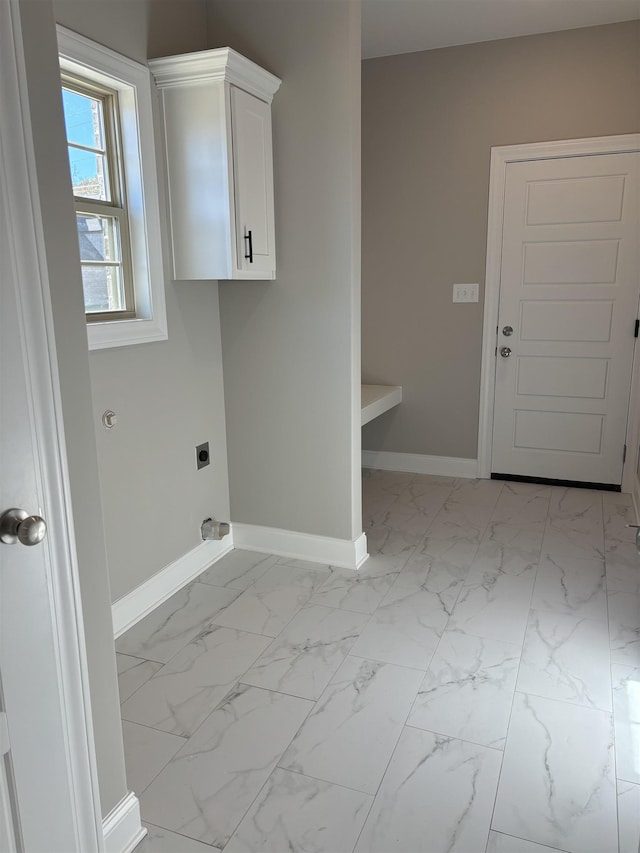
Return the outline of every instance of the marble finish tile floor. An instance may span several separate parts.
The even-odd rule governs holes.
[[[630,496],[589,490],[365,470],[363,474],[363,515],[371,557],[358,572],[236,549],[128,631],[116,644],[128,783],[138,796],[148,833],[136,853],[375,853],[637,853],[640,840],[640,562],[628,524],[634,521]]]

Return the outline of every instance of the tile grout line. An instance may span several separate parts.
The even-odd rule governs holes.
[[[612,726],[615,796],[616,824],[618,840],[618,847],[620,843],[620,815],[619,810],[617,754],[616,721],[614,690],[613,663],[611,659],[611,623],[609,611],[609,580],[607,570],[608,565],[607,552],[607,540],[605,535],[604,542],[604,563],[605,585],[608,642],[609,650],[609,671],[610,675],[612,712],[611,720]],[[604,505],[603,507],[603,517],[604,515]]]
[[[190,842],[194,842],[205,845],[206,843],[193,838],[175,830],[171,830],[165,827],[143,820],[142,823],[147,825],[179,836]],[[221,848],[215,847],[211,845],[208,845],[213,853],[217,853],[218,850],[221,853]],[[147,835],[140,844],[144,844],[148,837]],[[134,853],[138,848],[136,847],[132,853]]]
[[[504,749],[502,755],[491,815],[489,822],[489,833],[492,831],[501,779],[508,743],[518,682],[522,661],[532,603],[542,550],[542,545],[544,541],[544,535],[541,543],[532,586],[524,634],[520,646],[520,655],[514,685],[513,693],[507,723],[504,745]],[[550,499],[547,514],[547,520],[548,520],[550,509]],[[489,836],[486,843],[488,847]]]
[[[415,702],[415,698],[410,704],[404,719],[404,723],[402,724],[393,748],[390,753],[390,755],[385,767],[381,775],[380,780],[375,792],[372,796],[370,805],[366,815],[363,821],[361,829],[350,851],[352,851],[356,849],[375,803],[378,794],[387,772],[395,754],[401,737],[412,709]],[[403,564],[402,568],[406,567],[407,564],[417,549],[416,545],[407,557],[407,559]],[[376,611],[380,605],[378,605],[372,614],[368,623],[372,621]],[[419,686],[415,696],[417,697],[419,690]],[[358,656],[352,655],[353,658]],[[423,670],[415,670],[421,672]]]
[[[406,728],[412,728],[418,731],[426,731],[416,727],[408,726],[406,721],[408,720],[417,700],[422,682],[421,683],[415,697],[408,710],[403,724],[387,763],[374,796],[369,810],[355,844],[352,850],[355,850],[357,847],[372,809],[373,809],[376,800],[390,765],[397,751],[401,737]],[[451,611],[448,615],[447,621],[440,636],[432,654],[429,663],[425,672],[425,677],[436,653],[441,641],[441,639],[446,630],[451,618],[451,614],[455,608],[455,605],[463,588],[464,584],[461,584],[456,599],[452,606]],[[490,830],[490,822],[487,832],[487,837]],[[428,535],[428,530],[423,539]],[[416,546],[415,552],[419,546]]]
[[[498,747],[485,744],[463,737],[450,735],[445,733],[436,731],[433,729],[426,729],[410,723],[405,723],[403,728],[407,728],[428,733],[440,738],[450,741],[455,741],[468,744],[477,747],[481,749],[485,749],[502,754],[505,752]]]

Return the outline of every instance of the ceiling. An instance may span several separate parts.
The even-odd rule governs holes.
[[[362,0],[362,54],[364,59],[538,33],[579,28],[640,18],[640,0]]]

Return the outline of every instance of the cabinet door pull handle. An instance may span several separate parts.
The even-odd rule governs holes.
[[[245,254],[245,259],[248,259],[250,263],[253,263],[253,257],[252,234],[252,230],[248,230],[243,239],[246,241],[248,240],[248,254]]]

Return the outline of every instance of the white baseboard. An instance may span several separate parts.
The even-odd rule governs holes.
[[[435,456],[416,454],[362,450],[362,466],[367,468],[454,477],[467,478],[477,478],[477,459],[471,459]]]
[[[231,533],[218,541],[209,540],[204,541],[189,552],[164,568],[145,582],[112,604],[112,614],[114,634],[116,638],[200,574],[212,564],[234,548],[233,527]]]
[[[366,534],[364,532],[354,541],[355,551],[355,562],[356,560],[355,569],[360,568],[368,558],[369,554],[368,555]]]
[[[130,853],[148,832],[141,824],[139,802],[134,793],[129,792],[104,819],[102,823],[105,853]]]
[[[234,546],[241,549],[264,552],[294,559],[298,559],[352,569],[358,569],[367,558],[366,534],[362,533],[355,541],[338,539],[279,529],[239,523],[233,523]]]

